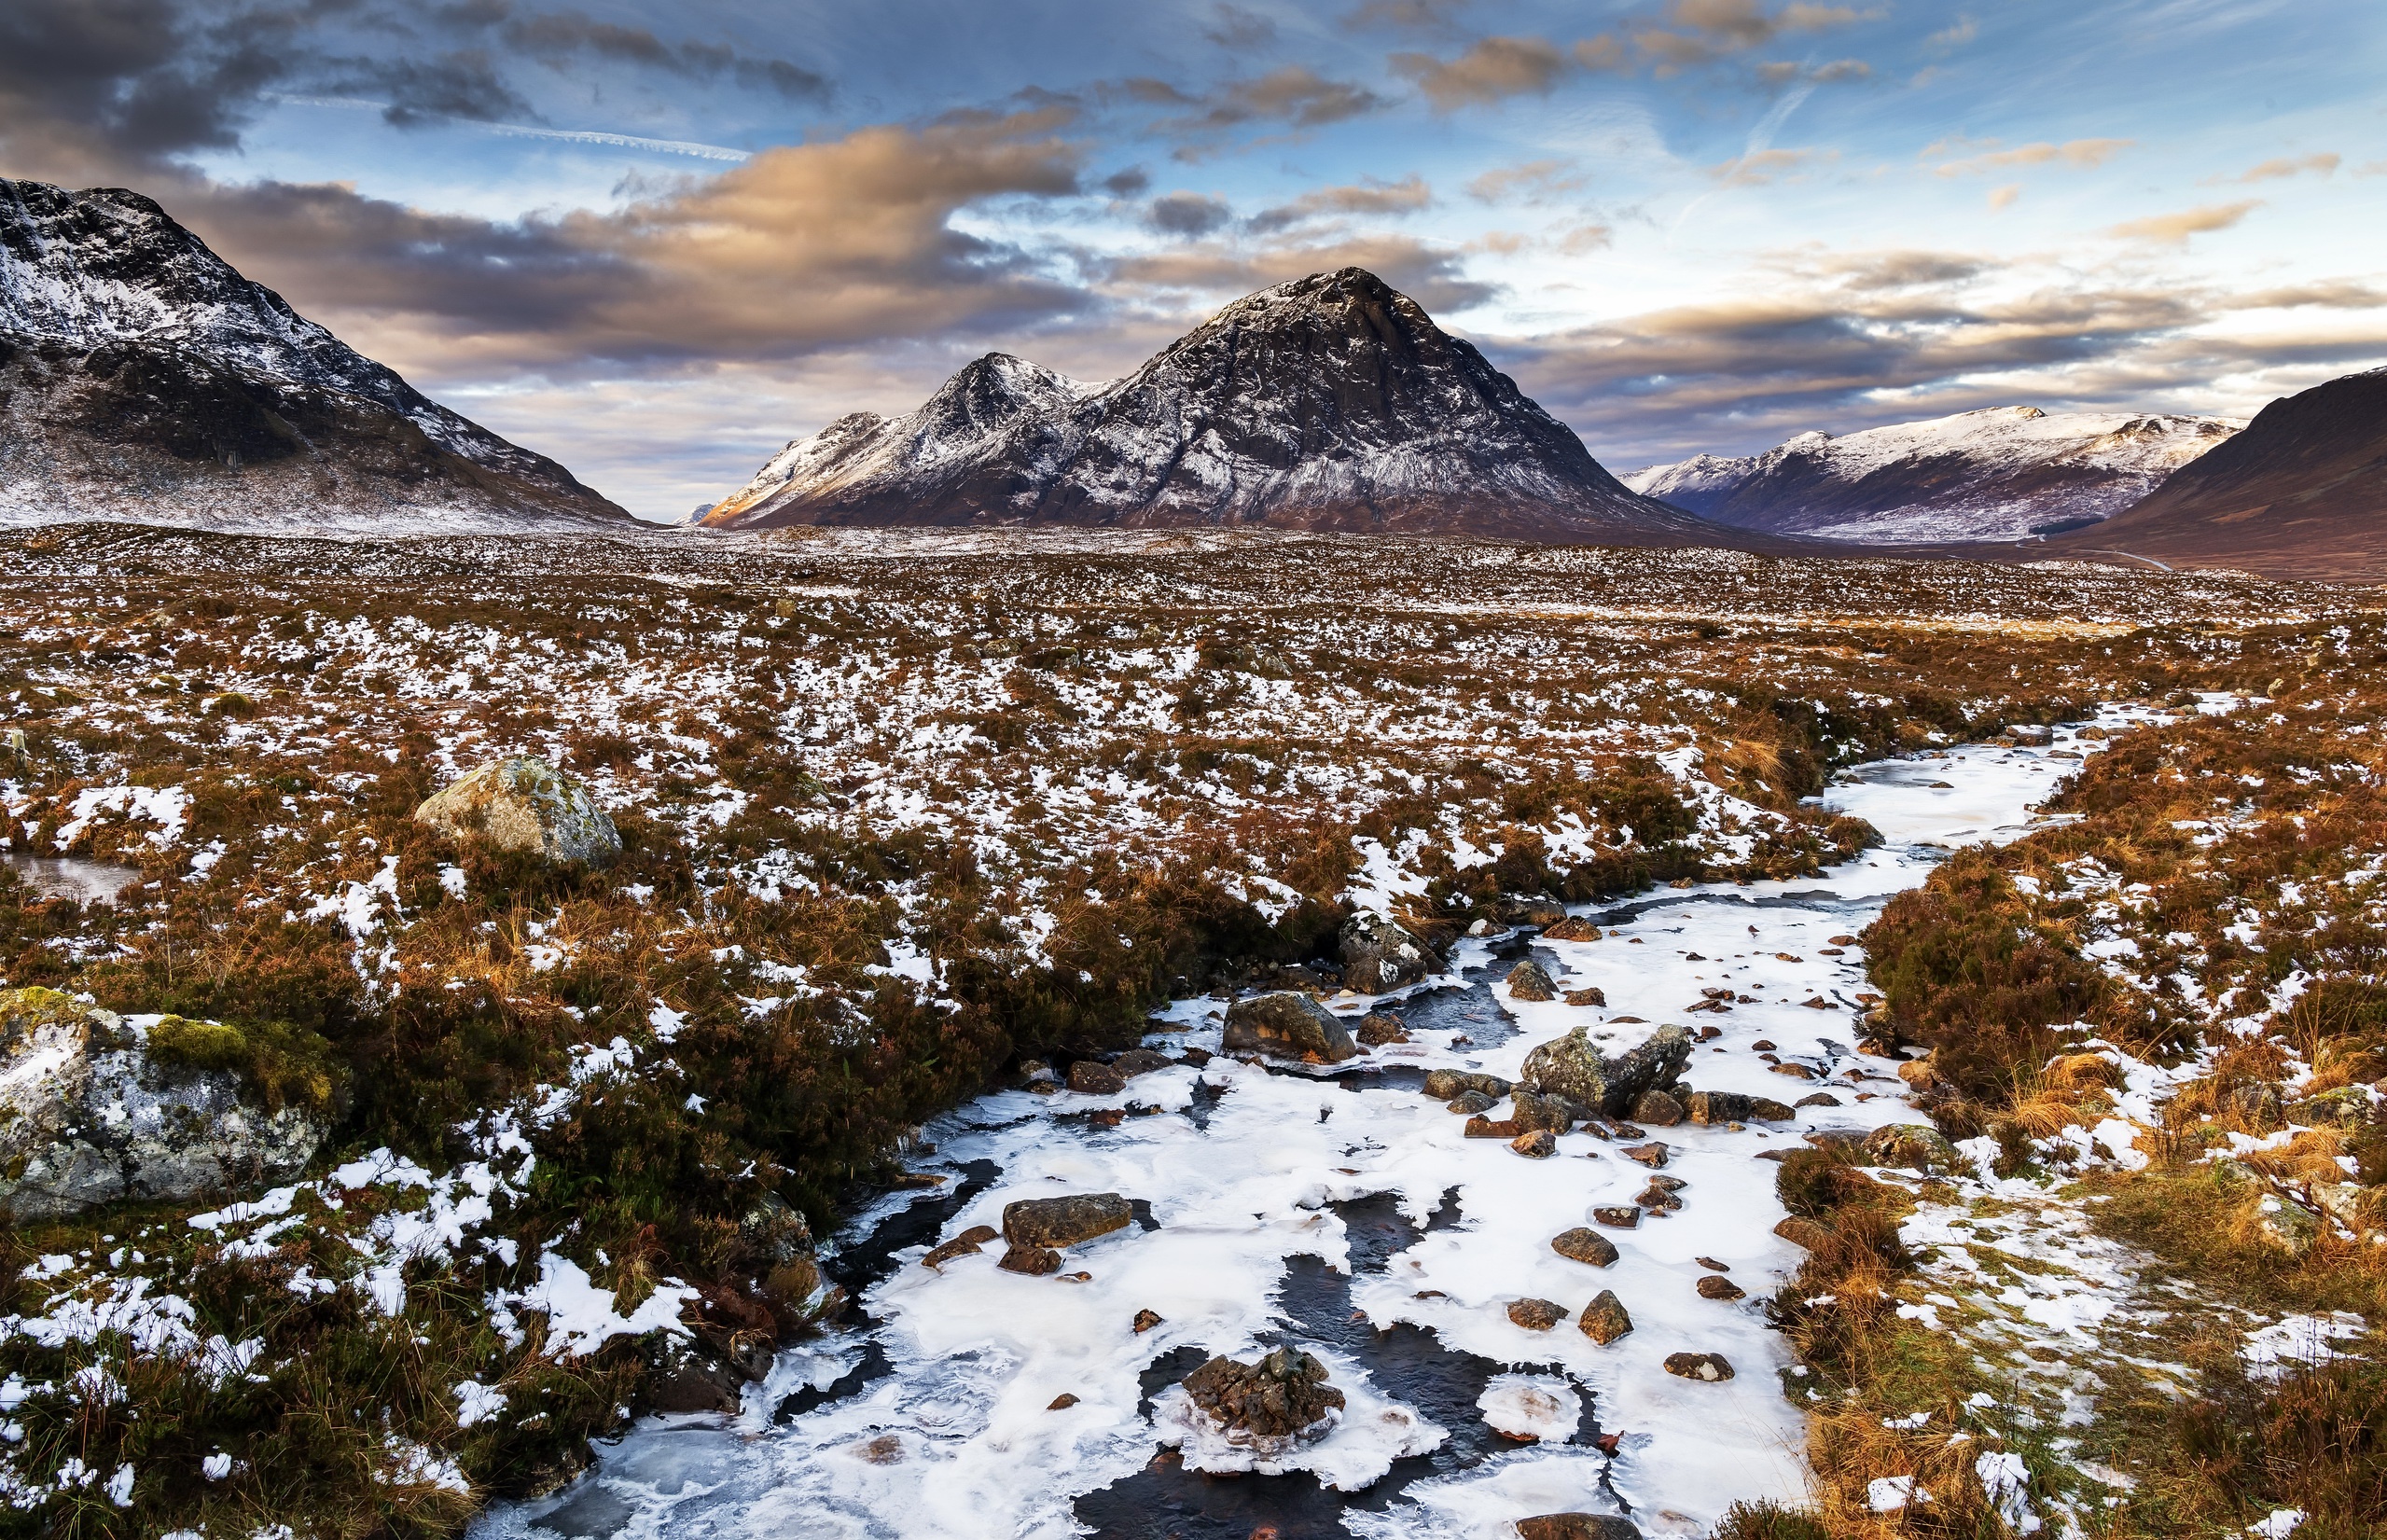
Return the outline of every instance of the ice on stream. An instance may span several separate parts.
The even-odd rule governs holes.
[[[1093,1532],[1076,1501],[1144,1472],[1167,1439],[1177,1364],[1296,1340],[1325,1361],[1350,1402],[1331,1436],[1282,1458],[1334,1490],[1343,1530],[1364,1537],[1507,1535],[1514,1518],[1547,1511],[1628,1512],[1649,1535],[1703,1535],[1735,1500],[1805,1497],[1801,1416],[1781,1389],[1791,1358],[1761,1306],[1802,1256],[1771,1231],[1781,1215],[1766,1151],[1797,1145],[1804,1131],[1917,1120],[1889,1063],[1854,1051],[1859,950],[1826,950],[1957,846],[2018,838],[2055,783],[2098,744],[2059,729],[2056,752],[1983,745],[1859,768],[1825,795],[1825,805],[1871,820],[1888,843],[1814,880],[1672,890],[1585,911],[1613,934],[1593,943],[1530,942],[1564,988],[1600,987],[1609,1003],[1593,1030],[1617,1052],[1668,1020],[1717,1025],[1686,1073],[1693,1086],[1790,1100],[1828,1089],[1842,1104],[1804,1108],[1795,1125],[1660,1129],[1683,1208],[1610,1235],[1622,1258],[1599,1270],[1554,1254],[1548,1242],[1602,1205],[1630,1205],[1652,1173],[1588,1131],[1564,1135],[1552,1159],[1521,1159],[1498,1140],[1474,1140],[1409,1076],[1286,1075],[1225,1059],[1143,1075],[1117,1098],[997,1092],[930,1127],[949,1191],[977,1189],[863,1295],[866,1328],[790,1350],[736,1419],[650,1419],[600,1452],[593,1473],[552,1498],[492,1512],[476,1534],[784,1537],[1067,1536]],[[928,1270],[920,1252],[1024,1198],[1113,1190],[1147,1202],[1152,1221],[1069,1250],[1059,1277],[999,1271],[996,1246]],[[1364,1062],[1381,1072],[1464,1066],[1514,1078],[1529,1047],[1585,1020],[1581,1007],[1511,1000],[1497,984],[1473,1013],[1416,1010],[1411,1045],[1382,1047]],[[1366,1338],[1402,1323],[1492,1367],[1479,1395],[1455,1408],[1416,1407],[1376,1380]],[[1287,1306],[1289,1268],[1306,1256],[1345,1276],[1360,1332],[1332,1344]],[[1338,1205],[1381,1194],[1420,1234],[1404,1248],[1357,1263]],[[1177,1001],[1154,1046],[1216,1047],[1223,1000]],[[1603,1288],[1618,1294],[1635,1329],[1604,1348],[1580,1334],[1572,1316]],[[1724,1354],[1737,1377],[1709,1384],[1666,1375],[1662,1359],[1685,1350]],[[1496,979],[1518,947],[1492,937],[1462,943],[1454,968]],[[1522,1296],[1556,1300],[1571,1318],[1539,1334],[1512,1324],[1505,1307]],[[1747,1297],[1719,1302],[1698,1295],[1703,1257],[1724,1264]],[[934,1196],[905,1192],[857,1219],[849,1237]],[[1727,987],[1756,1003],[1687,1017],[1704,989]],[[1131,1102],[1164,1110],[1102,1129],[1082,1115]],[[1763,1037],[1814,1082],[1776,1075],[1750,1046]],[[1162,1324],[1138,1335],[1133,1318],[1148,1309]]]

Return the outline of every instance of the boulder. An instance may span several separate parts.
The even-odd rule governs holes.
[[[1446,1110],[1453,1114],[1473,1116],[1486,1112],[1498,1104],[1499,1099],[1478,1090],[1470,1089],[1446,1103]]]
[[[1562,997],[1565,1004],[1572,1006],[1588,1007],[1604,1007],[1607,1003],[1603,990],[1596,986],[1565,991]]]
[[[304,1169],[327,1132],[332,1087],[320,1074],[279,1076],[271,1093],[253,1073],[259,1047],[238,1027],[171,1017],[126,1020],[46,988],[0,990],[0,1214],[20,1223],[62,1216],[108,1202],[176,1200],[253,1187],[289,1178]]]
[[[1556,1135],[1547,1128],[1521,1133],[1510,1141],[1511,1150],[1520,1156],[1533,1158],[1547,1158],[1556,1153]]]
[[[1716,1274],[1702,1275],[1697,1282],[1696,1288],[1700,1296],[1708,1299],[1728,1301],[1743,1297],[1745,1291],[1727,1278]]]
[[[1339,947],[1344,979],[1349,987],[1363,993],[1383,993],[1421,980],[1439,968],[1440,962],[1428,943],[1394,920],[1377,913],[1359,913],[1344,923]]]
[[[1740,1093],[1714,1091],[1692,1091],[1685,1100],[1685,1109],[1689,1121],[1703,1126],[1713,1126],[1749,1120],[1754,1099]]]
[[[1546,1299],[1525,1297],[1511,1302],[1506,1308],[1508,1318],[1517,1325],[1531,1331],[1547,1331],[1566,1318],[1567,1311],[1556,1303]]]
[[[1966,1174],[1974,1167],[1937,1130],[1922,1124],[1893,1124],[1873,1131],[1864,1141],[1864,1150],[1872,1164],[1910,1168],[1930,1174]]]
[[[1613,1290],[1603,1290],[1583,1308],[1577,1324],[1583,1334],[1603,1347],[1633,1330],[1632,1323],[1629,1313]]]
[[[1098,1193],[1019,1200],[1006,1205],[1002,1215],[1003,1237],[1014,1246],[1057,1247],[1074,1244],[1126,1228],[1133,1221],[1130,1202],[1117,1193]]]
[[[1127,1080],[1171,1066],[1176,1062],[1163,1053],[1148,1048],[1138,1047],[1120,1054],[1108,1066]]]
[[[1409,1037],[1399,1019],[1385,1012],[1370,1012],[1361,1020],[1354,1034],[1357,1042],[1364,1046],[1374,1047],[1410,1042]]]
[[[1827,1107],[1838,1107],[1843,1104],[1839,1098],[1827,1092],[1816,1092],[1801,1098],[1795,1104],[1795,1109],[1817,1106]]]
[[[1506,976],[1505,982],[1513,999],[1530,1002],[1547,1002],[1558,998],[1557,989],[1549,975],[1536,963],[1529,959],[1518,963]]]
[[[1221,1047],[1228,1051],[1256,1051],[1275,1057],[1340,1062],[1359,1052],[1343,1024],[1304,992],[1282,991],[1235,1001],[1228,1009]]]
[[[1067,1079],[1068,1089],[1073,1092],[1088,1095],[1101,1096],[1119,1093],[1126,1089],[1127,1077],[1114,1067],[1089,1060],[1077,1060],[1071,1064]]]
[[[1674,1127],[1685,1120],[1686,1113],[1682,1103],[1663,1090],[1652,1089],[1642,1093],[1633,1103],[1628,1115],[1636,1122],[1659,1127]]]
[[[998,1261],[997,1266],[1004,1270],[1037,1276],[1053,1274],[1059,1270],[1062,1260],[1058,1251],[1044,1247],[1013,1243]]]
[[[2374,1103],[2371,1088],[2358,1084],[2339,1088],[2296,1103],[2285,1109],[2288,1120],[2312,1128],[2358,1129],[2374,1119]]]
[[[1796,1111],[1787,1104],[1769,1098],[1751,1097],[1747,1117],[1748,1120],[1766,1122],[1790,1121],[1796,1118]]]
[[[1575,1104],[1563,1097],[1539,1095],[1529,1090],[1520,1089],[1514,1093],[1512,1119],[1520,1131],[1548,1131],[1556,1135],[1571,1131],[1576,1119]]]
[[[1513,1089],[1511,1082],[1492,1075],[1438,1068],[1426,1074],[1422,1089],[1425,1095],[1436,1100],[1448,1101],[1468,1091],[1478,1091],[1496,1100],[1508,1096]]]
[[[1536,1092],[1560,1094],[1613,1117],[1625,1117],[1643,1092],[1670,1085],[1678,1080],[1690,1053],[1691,1041],[1686,1029],[1672,1024],[1662,1026],[1637,1047],[1612,1060],[1602,1054],[1590,1041],[1587,1025],[1536,1046],[1527,1056],[1519,1083]]]
[[[1282,1346],[1251,1366],[1222,1355],[1208,1360],[1181,1381],[1192,1403],[1222,1429],[1229,1442],[1263,1452],[1280,1452],[1298,1441],[1314,1440],[1332,1431],[1346,1402],[1342,1392],[1326,1383],[1327,1371],[1316,1356]]]
[[[604,867],[619,856],[622,845],[613,822],[581,781],[535,757],[519,756],[482,764],[423,801],[413,813],[414,821],[455,839],[480,841],[500,850],[527,853],[548,863]]]
[[[1679,1352],[1671,1354],[1664,1360],[1663,1367],[1668,1373],[1680,1377],[1708,1382],[1716,1382],[1734,1379],[1735,1372],[1731,1365],[1720,1353]]]
[[[1642,1533],[1631,1519],[1622,1517],[1573,1512],[1538,1515],[1514,1521],[1519,1540],[1642,1540]]]
[[[1604,1268],[1614,1265],[1619,1258],[1618,1249],[1604,1237],[1587,1228],[1578,1227],[1565,1231],[1554,1238],[1550,1243],[1553,1250],[1562,1256],[1596,1267]]]

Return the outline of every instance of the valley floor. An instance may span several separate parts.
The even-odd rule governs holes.
[[[2365,1363],[2380,840],[2333,801],[2333,898],[2273,847],[2324,814],[2314,798],[2363,796],[2380,621],[2366,595],[2216,576],[1276,536],[480,540],[343,545],[79,527],[7,535],[0,982],[115,1011],[150,1047],[204,1040],[259,1115],[303,1111],[324,1131],[305,1169],[237,1193],[37,1217],[0,1234],[0,1533],[1494,1533],[1534,1512],[1631,1512],[1647,1533],[2338,1533],[2379,1478],[2375,1454],[2329,1467],[2338,1487],[2285,1499],[2286,1443],[2235,1452],[2237,1478],[2178,1419],[2232,1373],[2244,1417]],[[1650,1177],[1619,1140],[1570,1132],[1546,1161],[1466,1138],[1411,1087],[1438,1066],[1513,1075],[1527,1048],[1579,1020],[1616,1048],[1662,1020],[1719,1027],[1693,1085],[1805,1097],[1796,1121],[1650,1134],[1686,1186],[1597,1273],[1547,1249]],[[1393,913],[1451,953],[1450,977],[1393,1003],[1413,1041],[1377,1047],[1361,1075],[1289,1073],[1216,1054],[1214,1012],[1240,988],[1312,988],[1347,1015],[1335,934],[1355,910]],[[1311,1474],[1221,1480],[1198,1426],[1157,1462],[1176,1380],[1203,1352],[1311,1345],[1353,1397],[1342,1430],[1292,1461]],[[538,754],[587,782],[623,831],[619,864],[573,871],[457,845],[411,822],[414,807],[473,765]],[[920,1251],[1030,1191],[1119,1190],[1148,1205],[1143,1225],[1086,1248],[1086,1280],[921,1267]],[[2227,1269],[2187,1256],[2134,1185],[2175,1178],[2242,1208]],[[2267,841],[2268,876],[2172,901],[2181,862],[2141,871],[2161,839]],[[1506,1303],[1533,1295],[1576,1309],[1613,1286],[1636,1329],[1609,1346],[1512,1325]],[[1143,1040],[1184,1060],[1104,1099],[1022,1088]],[[1508,966],[1600,989],[1604,1009],[1513,997]],[[2181,773],[2254,782],[2191,817]],[[1718,1352],[1722,1384],[1670,1378],[1658,1360]],[[2315,751],[2221,765],[2287,729]],[[1886,1124],[1936,1125],[1895,1150],[1857,1137]],[[2167,816],[2094,843],[2159,791]],[[1610,933],[1537,939],[1565,911]]]

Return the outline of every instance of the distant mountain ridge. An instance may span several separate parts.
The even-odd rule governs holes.
[[[2097,521],[2130,506],[2175,469],[2224,442],[2244,424],[2236,420],[2195,415],[2073,412],[2050,414],[2033,406],[1988,409],[1835,436],[1803,433],[1761,454],[1734,458],[1704,455],[1629,474],[1625,485],[1718,522],[1779,534],[1853,542],[1922,544],[2011,541]]]
[[[85,516],[269,530],[540,524],[629,526],[631,517],[552,461],[513,444],[435,402],[234,270],[148,198],[118,188],[69,189],[0,177],[0,522]]]
[[[2387,581],[2387,367],[2338,378],[2266,406],[2239,435],[2174,472],[2135,506],[2099,525],[2058,538],[2057,547],[2125,552],[2176,564],[2237,566],[2268,576],[2328,580]]]
[[[1133,528],[1254,524],[1298,529],[1464,534],[1630,544],[1732,544],[1731,534],[1624,487],[1593,459],[1578,437],[1526,397],[1472,345],[1441,330],[1416,302],[1355,267],[1266,288],[1231,305],[1122,379],[1093,388],[1009,355],[992,353],[960,370],[916,411],[895,419],[857,412],[790,444],[703,519],[712,527],[748,528],[794,523],[848,525],[1058,524]]]

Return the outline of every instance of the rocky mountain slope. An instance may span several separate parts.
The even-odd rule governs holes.
[[[1702,455],[1626,476],[1625,485],[1716,521],[1746,529],[1834,540],[1901,543],[2008,541],[2096,521],[2127,508],[2174,470],[2227,439],[2242,423],[2217,417],[2077,412],[2053,414],[2023,406],[1988,409],[1844,435],[1806,432],[1759,455],[1733,458]]]
[[[2122,550],[2175,564],[2235,566],[2270,576],[2332,580],[2387,580],[2387,368],[2346,376],[2268,405],[2240,435],[2173,473],[2140,503],[2094,529],[2084,530],[2061,544]]]
[[[1235,303],[1124,378],[1095,390],[1009,355],[990,354],[959,372],[916,412],[895,419],[855,413],[790,445],[705,518],[713,527],[1017,523],[1137,527],[1257,524],[1320,530],[1472,533],[1618,544],[1714,545],[1733,536],[1623,487],[1593,460],[1577,437],[1522,394],[1470,344],[1441,330],[1417,303],[1361,269],[1346,269],[1265,289]]]
[[[423,396],[391,369],[362,356],[224,261],[149,199],[118,188],[69,189],[0,178],[0,521],[21,523],[79,516],[241,529],[373,530],[565,522],[627,525],[629,516],[551,461],[510,443]]]

